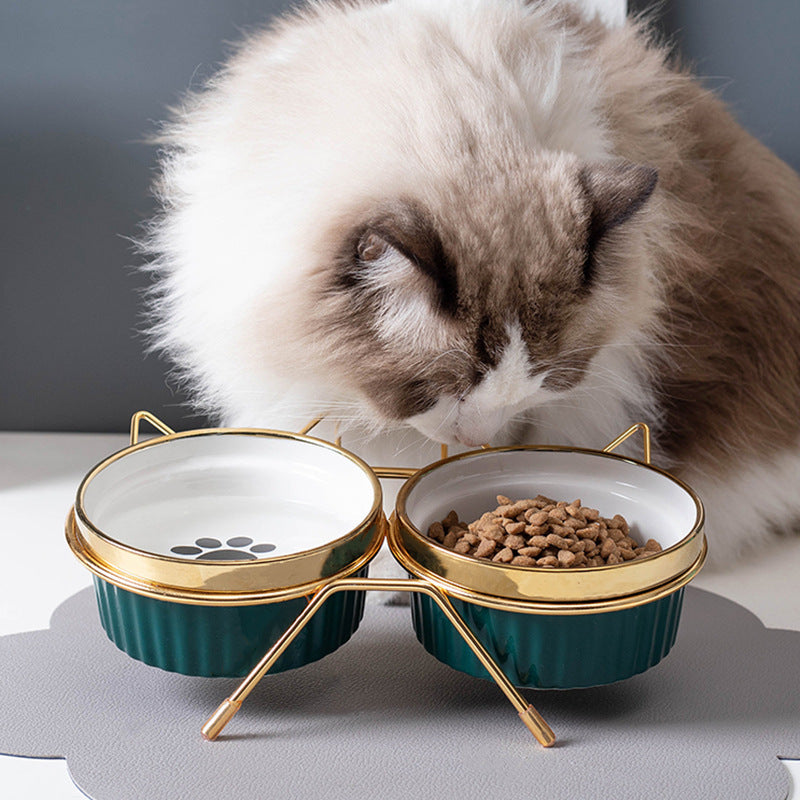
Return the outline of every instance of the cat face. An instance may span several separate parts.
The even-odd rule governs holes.
[[[615,253],[624,243],[625,225],[648,200],[657,182],[654,169],[626,163],[583,165],[572,155],[539,154],[510,172],[495,171],[483,181],[475,174],[467,185],[442,187],[422,198],[405,196],[372,207],[347,231],[330,263],[321,273],[318,297],[307,324],[313,336],[324,343],[325,359],[381,420],[407,422],[434,440],[471,446],[487,442],[513,418],[580,385],[596,354],[624,324],[619,312],[635,294],[638,277],[615,262]]]

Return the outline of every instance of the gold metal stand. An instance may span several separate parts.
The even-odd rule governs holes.
[[[251,692],[331,594],[342,591],[418,592],[432,598],[515,708],[523,722],[543,747],[555,744],[555,734],[538,712],[524,699],[455,610],[449,597],[510,612],[576,614],[600,612],[643,604],[683,587],[701,567],[706,553],[701,502],[688,486],[668,475],[694,499],[698,515],[688,535],[664,553],[633,565],[620,565],[604,568],[606,577],[589,584],[595,570],[582,568],[563,575],[537,571],[534,587],[528,579],[533,572],[511,565],[473,563],[426,540],[405,515],[405,497],[431,469],[482,454],[473,451],[448,458],[448,446],[441,444],[441,461],[421,469],[398,467],[371,467],[342,447],[337,427],[334,444],[306,436],[323,418],[314,419],[297,434],[260,429],[207,429],[177,433],[148,411],[139,411],[131,417],[130,447],[111,456],[86,475],[67,523],[67,538],[76,556],[102,580],[148,598],[202,605],[248,605],[300,597],[308,598],[308,605],[229,697],[221,703],[201,728],[203,737],[215,741]],[[211,435],[242,435],[301,440],[342,453],[369,476],[375,495],[373,507],[357,528],[328,545],[291,557],[291,574],[275,574],[269,559],[239,563],[233,568],[223,563],[192,562],[156,556],[121,545],[92,526],[82,505],[85,487],[99,471],[129,454],[170,440]],[[389,534],[390,549],[397,561],[416,577],[409,579],[377,579],[349,577],[367,564],[381,545],[387,524],[382,508],[379,479],[404,479]],[[637,432],[642,432],[645,465],[652,471],[666,473],[651,465],[651,434],[647,424],[637,422],[602,450],[608,454]],[[337,573],[331,574],[328,562],[345,539],[360,546],[345,553],[349,562]],[[602,455],[597,451],[574,448],[523,446],[496,448],[480,446],[496,453],[518,450],[574,451]],[[140,443],[140,425],[146,422],[163,435]]]
[[[329,596],[340,591],[370,591],[419,592],[427,595],[433,599],[516,709],[523,722],[545,748],[555,744],[555,735],[543,718],[519,693],[478,640],[455,611],[444,590],[425,580],[419,579],[377,579],[348,577],[331,580],[316,591],[303,611],[289,628],[267,652],[234,692],[224,700],[202,727],[202,735],[209,740],[215,740],[230,720],[238,711],[246,698]],[[139,410],[131,420],[131,445],[138,443],[140,424],[145,420],[163,434],[173,435],[174,431],[149,412]],[[637,431],[642,430],[645,463],[650,464],[650,430],[643,422],[632,426],[605,448],[604,452],[610,452]],[[372,467],[377,478],[408,479],[417,473],[416,469],[397,467]],[[310,421],[299,433],[305,436],[322,421],[322,417]],[[441,458],[446,459],[448,455],[447,445],[441,445]],[[340,446],[341,439],[337,428],[336,446]]]
[[[215,740],[230,720],[237,712],[246,698],[315,613],[330,595],[340,591],[357,590],[366,591],[419,592],[430,596],[438,605],[513,705],[524,723],[543,747],[551,747],[555,742],[555,735],[544,719],[521,695],[508,679],[453,608],[444,592],[423,580],[407,579],[342,578],[332,581],[317,591],[304,610],[290,627],[267,652],[232,694],[223,701],[202,727],[202,736],[208,740]]]

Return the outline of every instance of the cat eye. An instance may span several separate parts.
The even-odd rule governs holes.
[[[586,287],[591,283],[594,277],[595,267],[594,250],[595,246],[595,242],[590,242],[587,246],[582,268],[582,282]]]

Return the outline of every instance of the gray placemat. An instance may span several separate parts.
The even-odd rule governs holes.
[[[182,677],[143,665],[116,649],[101,630],[91,589],[67,599],[54,613],[49,630],[0,637],[0,684],[4,701],[0,724],[0,753],[65,758],[75,783],[95,800],[178,800],[341,797],[356,798],[538,798],[542,800],[735,798],[785,800],[790,778],[777,757],[800,757],[800,632],[767,629],[745,608],[706,591],[688,588],[677,644],[669,656],[649,672],[612,686],[588,690],[524,692],[554,728],[560,743],[548,751],[536,744],[496,685],[454,671],[429,656],[415,640],[408,608],[369,605],[363,624],[351,641],[323,661],[286,673],[266,677],[216,743],[203,741],[198,730],[208,715],[236,684],[233,680]]]

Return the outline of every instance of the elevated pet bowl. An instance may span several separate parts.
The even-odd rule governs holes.
[[[698,573],[706,554],[701,501],[687,485],[652,465],[607,452],[584,449],[528,446],[484,449],[440,461],[417,472],[400,490],[390,541],[393,554],[410,573],[441,588],[514,685],[536,688],[569,688],[593,686],[621,680],[652,667],[669,652],[677,633],[684,587]],[[543,495],[566,500],[578,499],[609,517],[620,513],[642,541],[653,538],[662,543],[663,551],[644,559],[603,566],[557,569],[502,564],[456,553],[422,533],[454,508],[462,519],[475,519],[495,505],[498,493],[518,499]],[[416,597],[413,604],[414,627],[421,642],[437,659],[471,675],[487,677],[485,670],[451,633],[451,628],[425,597]]]
[[[309,664],[343,645],[359,626],[366,590],[413,592],[412,621],[419,640],[438,659],[470,675],[494,679],[543,746],[556,740],[548,725],[514,687],[559,688],[602,685],[644,671],[666,656],[676,637],[684,586],[699,572],[706,554],[702,503],[687,485],[649,463],[649,430],[641,423],[633,426],[603,450],[524,446],[479,450],[442,459],[422,469],[373,468],[340,446],[307,435],[314,422],[300,433],[255,429],[209,429],[176,433],[146,411],[136,413],[131,424],[131,445],[101,462],[83,479],[67,521],[67,541],[75,554],[93,573],[102,625],[114,643],[135,658],[164,669],[191,675],[247,676],[203,726],[203,735],[214,740],[265,673]],[[518,498],[544,494],[568,500],[578,497],[604,515],[623,514],[641,539],[657,538],[664,550],[645,559],[609,566],[551,570],[494,563],[456,553],[422,534],[454,507],[462,519],[476,518],[493,506],[498,493]],[[388,529],[390,551],[412,576],[409,580],[369,579],[366,572]],[[379,478],[405,478],[389,526],[384,516]],[[644,433],[645,458],[642,462],[609,452],[638,429]],[[141,420],[151,422],[164,435],[139,443]]]
[[[338,446],[303,435],[269,430],[216,429],[171,433],[138,443],[138,422],[151,416],[142,412],[133,419],[131,445],[100,463],[83,479],[67,523],[67,539],[75,555],[93,572],[101,622],[111,640],[128,654],[151,665],[188,675],[241,677],[302,611],[315,591],[332,579],[367,575],[368,563],[380,547],[386,525],[379,482],[367,464]],[[339,595],[276,666],[277,670],[301,666],[334,651],[356,631],[363,613],[364,592]]]

